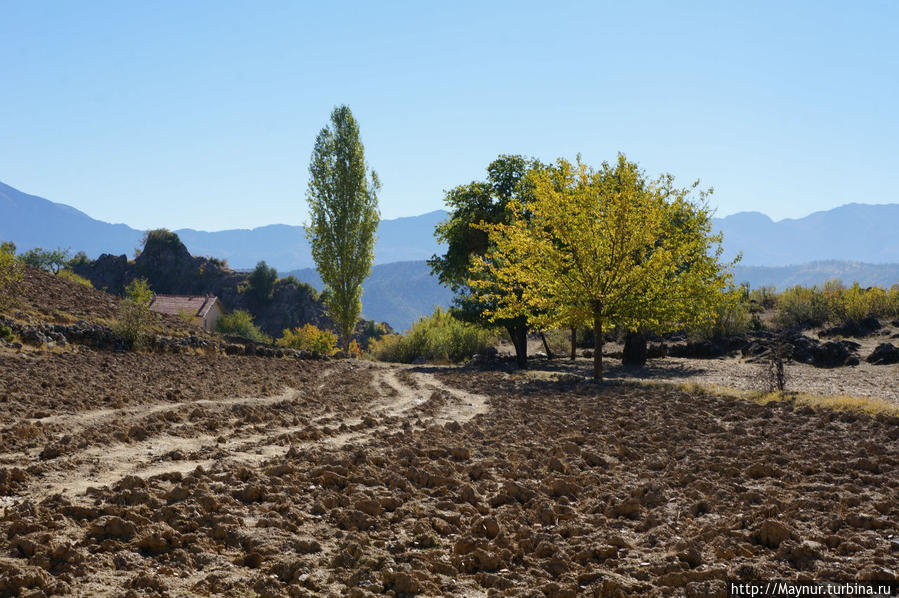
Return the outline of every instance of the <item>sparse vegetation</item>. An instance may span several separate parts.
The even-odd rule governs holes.
[[[121,302],[119,316],[114,328],[115,332],[121,336],[131,348],[137,349],[143,346],[147,339],[149,328],[153,315],[149,308],[153,296],[153,292],[145,279],[135,279],[126,286],[126,298]]]
[[[3,242],[0,246],[0,311],[5,311],[16,303],[19,293],[19,287],[22,277],[21,267],[15,256],[16,249],[15,244],[8,242]]]
[[[70,260],[70,250],[59,248],[52,250],[45,250],[39,247],[36,247],[26,251],[17,258],[25,265],[56,274],[68,264]]]
[[[179,318],[186,323],[193,324],[197,318],[196,314],[184,309],[180,309],[178,315]]]
[[[217,330],[221,333],[240,337],[260,343],[271,343],[273,339],[264,333],[254,324],[253,317],[250,313],[244,310],[235,310],[230,313],[224,314],[218,318],[216,325]]]
[[[493,345],[497,339],[496,333],[477,325],[463,322],[455,318],[447,311],[437,308],[432,315],[419,319],[406,334],[387,335],[371,342],[369,352],[374,358],[383,361],[410,363],[418,359],[436,362],[460,362]]]
[[[56,274],[61,278],[93,289],[93,284],[87,279],[79,275],[68,269],[62,269]]]
[[[281,346],[302,350],[315,351],[321,354],[330,355],[336,352],[338,339],[337,335],[331,331],[319,329],[314,324],[308,324],[294,329],[285,329],[276,343]]]

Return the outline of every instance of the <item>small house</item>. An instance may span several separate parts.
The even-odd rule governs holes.
[[[205,330],[211,331],[215,330],[217,320],[222,315],[223,311],[221,303],[216,296],[209,294],[204,296],[168,295],[157,294],[153,296],[150,306],[150,311],[183,317],[200,326]]]

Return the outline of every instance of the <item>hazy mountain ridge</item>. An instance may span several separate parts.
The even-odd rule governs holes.
[[[899,203],[874,205],[854,203],[829,210],[816,212],[803,218],[774,221],[760,212],[743,212],[712,220],[714,228],[724,233],[724,258],[730,259],[742,252],[741,266],[785,266],[825,260],[845,260],[870,264],[899,263]],[[143,232],[123,224],[110,224],[94,219],[72,207],[26,194],[0,182],[0,239],[14,241],[22,251],[36,246],[48,248],[68,247],[73,251],[84,250],[92,259],[103,253],[130,254],[141,244]],[[212,232],[184,229],[175,230],[193,255],[225,258],[234,269],[249,269],[262,259],[282,272],[314,266],[302,226],[274,224],[252,229],[236,229]],[[438,210],[417,216],[383,220],[376,235],[375,264],[422,260],[443,250],[433,236],[434,226],[448,216],[445,211]]]
[[[715,229],[724,233],[724,258],[730,259],[743,252],[742,265],[771,267],[801,264],[818,261],[835,260],[880,264],[899,263],[899,204],[871,204],[850,203],[830,210],[815,212],[803,218],[774,221],[760,212],[743,212],[712,220]]]
[[[21,252],[34,247],[52,248],[61,247],[84,252],[93,259],[104,253],[132,255],[141,245],[144,232],[122,224],[112,224],[97,220],[70,206],[53,202],[37,196],[29,195],[0,182],[0,239],[13,241]],[[303,226],[274,224],[252,229],[235,229],[211,232],[188,229],[175,230],[192,255],[214,257],[227,260],[231,267],[239,270],[253,268],[260,259],[281,271],[315,266]],[[446,216],[446,212],[439,210],[416,216],[382,220],[376,235],[375,264],[425,259],[442,250],[433,235],[434,226]]]

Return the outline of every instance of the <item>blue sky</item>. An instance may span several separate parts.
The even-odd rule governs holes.
[[[314,139],[336,104],[348,103],[359,121],[367,157],[382,179],[381,208],[383,218],[414,215],[442,207],[443,190],[482,177],[487,164],[499,153],[520,153],[548,160],[580,154],[593,165],[624,152],[653,175],[670,171],[684,185],[698,178],[713,188],[718,215],[757,209],[776,219],[801,216],[849,202],[888,203],[899,202],[894,179],[899,160],[899,2],[476,2],[428,3],[0,1],[0,180],[21,190],[75,206],[94,217],[137,227],[218,229],[304,222],[308,162]]]

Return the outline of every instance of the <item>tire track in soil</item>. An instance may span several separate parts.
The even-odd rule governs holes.
[[[242,434],[239,426],[218,430],[214,433],[183,437],[164,433],[136,442],[114,442],[107,445],[94,445],[67,455],[59,464],[70,467],[48,471],[19,496],[4,497],[9,505],[24,498],[39,501],[56,494],[62,494],[72,501],[85,500],[89,488],[111,485],[128,476],[148,477],[173,472],[187,473],[199,467],[207,469],[219,461],[237,465],[256,466],[269,459],[285,455],[292,448],[297,450],[315,447],[339,449],[351,444],[365,444],[378,434],[410,425],[422,428],[456,422],[460,424],[488,411],[487,397],[448,386],[429,373],[399,366],[371,365],[375,373],[370,385],[378,392],[378,398],[358,409],[358,413],[348,417],[328,412],[298,425],[273,427],[262,432]],[[122,426],[129,427],[143,418],[185,408],[201,407],[215,409],[244,405],[255,407],[269,407],[298,399],[300,391],[287,388],[277,395],[153,404],[148,406],[115,410],[102,409],[71,416],[53,416],[40,420],[71,424],[70,433],[75,433],[97,423],[114,420]],[[324,433],[320,439],[290,442],[290,435],[308,430],[312,427]],[[175,461],[168,457],[176,451],[190,456]],[[166,430],[173,430],[185,424],[173,423]],[[24,456],[20,453],[5,455],[11,458]]]

